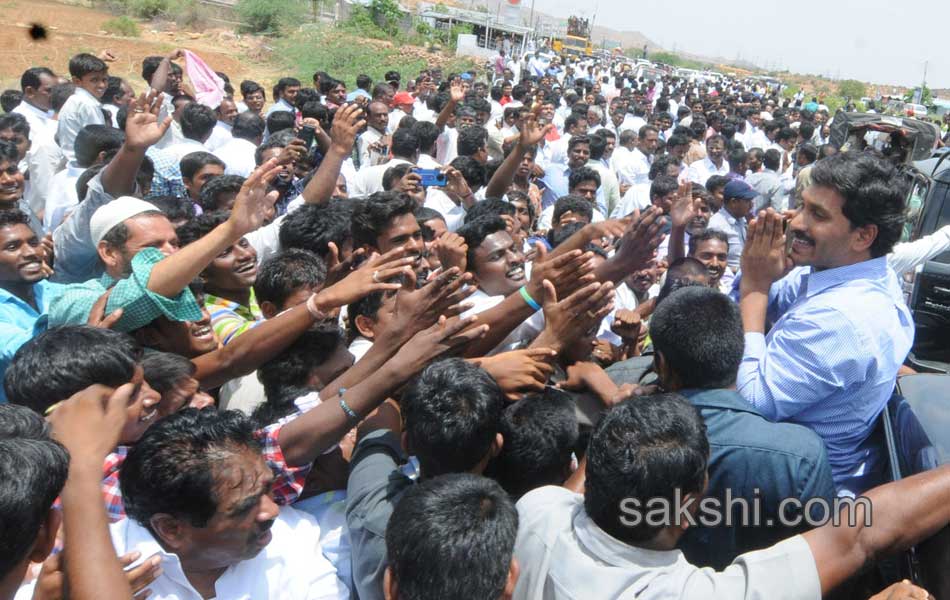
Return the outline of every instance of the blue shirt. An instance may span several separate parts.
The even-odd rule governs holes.
[[[4,289],[0,288],[0,383],[18,348],[47,329],[47,314],[51,301],[60,294],[64,286],[43,280],[34,284],[33,291],[37,310],[16,296]],[[0,403],[6,403],[5,391],[0,384]]]
[[[825,442],[836,486],[841,491],[863,492],[857,478],[866,477],[880,464],[880,449],[868,440],[878,416],[893,392],[897,373],[913,344],[914,324],[896,276],[883,257],[850,265],[816,272],[809,267],[798,268],[771,287],[768,319],[775,323],[766,337],[759,333],[746,333],[744,356],[738,373],[737,386],[739,393],[766,417],[774,421],[788,421],[805,425],[820,435]]]
[[[724,569],[740,554],[769,547],[808,528],[760,527],[738,526],[743,517],[741,507],[726,498],[760,499],[761,520],[779,521],[779,506],[785,498],[797,498],[804,503],[813,498],[832,500],[836,492],[822,439],[807,428],[789,423],[771,423],[734,391],[722,389],[700,390],[680,390],[700,412],[705,423],[710,447],[708,467],[709,483],[704,497],[719,499],[723,507],[730,506],[734,526],[707,527],[702,525],[689,529],[678,544],[689,562],[698,566],[710,566],[718,570]],[[803,511],[790,511],[786,504],[788,523]],[[820,507],[815,507],[813,516],[818,519],[824,516]]]
[[[551,164],[546,169],[545,176],[542,180],[545,186],[542,196],[542,210],[554,205],[558,199],[569,194],[569,179],[572,169],[566,166],[558,164]],[[597,189],[595,202],[598,209],[604,215],[608,214],[603,194],[603,185],[601,184]]]

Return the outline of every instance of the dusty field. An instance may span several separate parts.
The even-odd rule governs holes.
[[[166,53],[179,46],[186,47],[202,56],[212,67],[228,74],[235,83],[246,77],[268,82],[276,79],[277,71],[267,59],[267,52],[260,40],[251,36],[240,36],[219,28],[206,29],[200,33],[181,31],[157,31],[146,23],[140,24],[141,38],[116,37],[101,30],[102,23],[114,16],[106,12],[44,0],[8,0],[0,2],[0,14],[7,25],[0,30],[0,89],[17,88],[21,72],[31,66],[48,66],[58,74],[68,75],[68,60],[74,54],[84,51],[95,53],[107,49],[117,56],[117,62],[110,64],[110,72],[127,79],[137,91],[145,88],[140,76],[141,59],[148,55]],[[49,35],[45,41],[34,42],[28,34],[29,25],[35,22],[45,25]]]

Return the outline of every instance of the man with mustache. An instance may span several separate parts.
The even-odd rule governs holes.
[[[742,259],[740,303],[745,333],[745,350],[737,381],[737,391],[769,419],[794,422],[810,427],[824,439],[838,494],[859,494],[876,483],[882,466],[880,447],[870,439],[878,417],[893,391],[897,373],[912,344],[915,328],[897,277],[885,257],[900,238],[904,221],[904,191],[893,166],[868,154],[851,152],[826,158],[814,165],[812,184],[803,191],[804,204],[787,226],[792,241],[787,252],[782,216],[772,210],[761,212],[750,228]],[[766,336],[766,321],[774,323]]]

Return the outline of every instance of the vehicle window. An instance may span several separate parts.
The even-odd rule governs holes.
[[[929,183],[916,183],[908,198],[907,204],[908,208],[908,216],[901,238],[902,242],[912,241],[915,232],[919,231],[919,222],[923,213],[923,206],[929,187]]]

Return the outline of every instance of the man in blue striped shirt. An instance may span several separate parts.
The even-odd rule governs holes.
[[[895,274],[887,265],[886,256],[900,237],[904,219],[904,194],[893,167],[871,155],[854,152],[833,156],[814,164],[812,185],[803,191],[804,204],[787,226],[791,243],[787,250],[782,216],[774,211],[761,212],[750,227],[741,263],[740,307],[745,331],[745,351],[737,382],[738,392],[771,420],[795,422],[809,427],[824,439],[838,494],[860,493],[875,483],[882,465],[881,450],[871,437],[878,417],[893,391],[897,373],[911,347],[915,328]],[[773,324],[766,336],[766,322]]]

